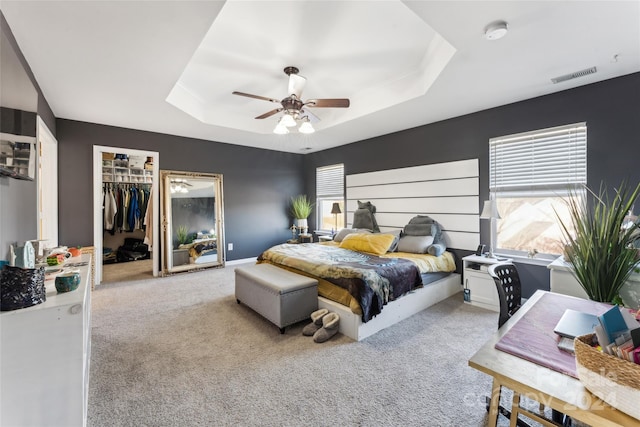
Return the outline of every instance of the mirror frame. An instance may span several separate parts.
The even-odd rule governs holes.
[[[161,216],[160,216],[162,232],[161,253],[161,268],[163,277],[174,273],[213,267],[224,267],[225,263],[224,228],[223,208],[224,204],[223,191],[223,174],[190,172],[166,170],[161,170],[161,184],[160,188],[161,202]],[[199,264],[191,263],[183,265],[173,266],[173,236],[171,182],[172,179],[210,179],[214,187],[215,195],[215,224],[217,255],[217,261]]]

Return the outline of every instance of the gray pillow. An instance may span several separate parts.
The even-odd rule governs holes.
[[[433,242],[433,236],[408,236],[404,235],[400,237],[397,249],[398,252],[404,252],[422,254],[426,254],[429,247]]]
[[[440,243],[441,237],[441,228],[439,224],[429,216],[422,215],[418,215],[412,218],[411,218],[408,224],[409,228],[409,231],[405,229],[405,233],[411,235],[430,235],[434,236],[434,243]],[[430,230],[427,229],[428,225],[433,225]],[[427,232],[423,232],[427,230]]]
[[[434,224],[407,224],[404,228],[403,232],[407,235],[418,236],[425,236],[429,235],[434,236],[436,232],[437,234],[437,230],[434,230],[435,226]]]
[[[354,213],[353,222],[352,226],[355,228],[361,228],[370,230],[376,232],[380,232],[377,222],[375,218],[376,207],[372,205],[370,201],[366,202],[357,201],[358,205],[358,209]]]
[[[430,245],[427,249],[427,253],[434,256],[440,256],[446,250],[446,246],[442,243],[435,243]]]
[[[350,234],[355,233],[366,233],[370,234],[372,232],[371,231],[364,229],[347,228],[343,228],[337,233],[335,235],[333,239],[336,242],[342,242],[342,241],[346,235]]]

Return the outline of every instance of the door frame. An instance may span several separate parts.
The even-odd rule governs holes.
[[[102,152],[125,154],[129,156],[137,156],[152,157],[153,161],[151,194],[152,224],[152,237],[151,248],[153,263],[153,276],[157,277],[159,273],[160,252],[159,251],[160,240],[159,231],[159,191],[158,187],[159,165],[159,153],[154,151],[139,150],[124,148],[93,145],[93,202],[94,224],[94,253],[96,258],[95,267],[95,284],[101,284],[102,278],[103,224],[102,176]]]
[[[37,199],[37,209],[38,213],[37,224],[37,235],[39,240],[47,240],[50,247],[57,247],[59,238],[58,203],[58,142],[40,116],[37,116]],[[48,147],[43,149],[43,146]]]

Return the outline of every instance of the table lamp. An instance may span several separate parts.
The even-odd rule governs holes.
[[[331,213],[334,214],[335,222],[335,230],[337,233],[337,215],[342,213],[338,202],[334,202],[332,206],[332,208]]]
[[[496,258],[493,249],[493,241],[495,220],[501,218],[497,209],[497,204],[495,200],[486,200],[484,204],[482,212],[480,215],[480,219],[488,219],[490,222],[490,237],[489,254],[489,258]]]

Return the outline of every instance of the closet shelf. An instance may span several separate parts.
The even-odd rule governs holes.
[[[127,183],[131,184],[148,183],[152,183],[152,171],[138,167],[132,167],[127,160],[116,159],[112,160],[102,159],[102,181],[108,183]]]

